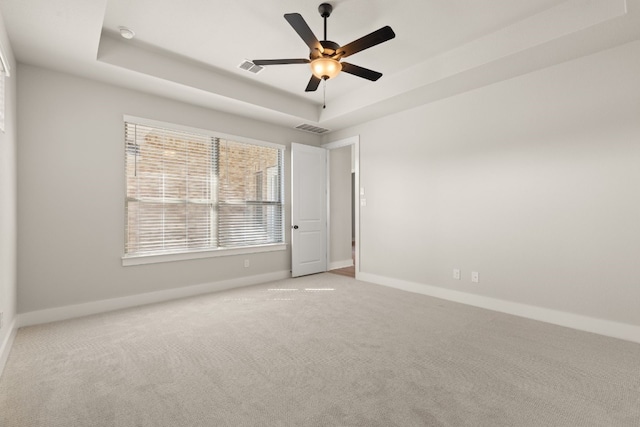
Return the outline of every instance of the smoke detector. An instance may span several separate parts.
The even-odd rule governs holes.
[[[135,37],[135,32],[132,30],[126,27],[122,26],[119,27],[119,32],[122,37],[129,40]]]

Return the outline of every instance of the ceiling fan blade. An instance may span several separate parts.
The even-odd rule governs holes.
[[[336,56],[344,58],[356,53],[374,46],[394,38],[395,34],[389,25],[373,32],[342,47],[336,52]]]
[[[322,80],[314,75],[312,75],[310,80],[305,90],[305,92],[309,92],[316,91],[321,81]]]
[[[325,51],[322,46],[304,19],[300,14],[296,13],[291,13],[289,14],[285,14],[284,17],[303,40],[307,45],[311,51],[317,50],[321,53]]]
[[[253,60],[252,62],[256,65],[262,66],[269,65],[273,65],[296,64],[305,64],[311,61],[308,59],[268,59],[266,60]]]
[[[345,62],[341,62],[342,66],[342,71],[365,79],[373,81],[377,81],[383,74],[366,68],[365,68]]]

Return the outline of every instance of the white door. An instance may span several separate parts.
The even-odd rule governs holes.
[[[294,277],[327,271],[327,195],[326,191],[327,181],[326,168],[327,151],[322,148],[292,143],[292,213],[291,217],[292,235],[292,276]]]

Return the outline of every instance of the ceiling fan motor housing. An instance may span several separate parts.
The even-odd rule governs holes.
[[[340,47],[340,45],[332,41],[324,40],[320,42],[324,50],[323,54],[316,50],[311,51],[309,56],[311,60],[313,60],[322,57],[330,57],[334,56]]]

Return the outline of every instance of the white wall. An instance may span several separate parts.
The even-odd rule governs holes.
[[[3,19],[0,14],[0,43],[10,65],[10,77],[5,78],[5,132],[0,132],[0,313],[3,313],[2,327],[0,329],[0,373],[2,372],[3,362],[7,355],[9,346],[9,341],[16,312],[17,276],[16,270],[17,244],[17,191],[16,152],[17,148],[16,127],[16,65],[6,32]]]
[[[528,305],[636,326],[640,325],[640,44],[635,42],[367,123],[330,135],[332,140],[360,134],[361,185],[367,189],[367,206],[361,208],[361,271],[381,281],[410,283]],[[462,269],[462,281],[452,280],[452,268]],[[470,283],[471,270],[480,272],[480,284]]]
[[[123,118],[125,114],[218,131],[288,145],[293,141],[315,145],[321,141],[318,136],[243,118],[31,66],[20,64],[18,95],[19,102],[18,193],[19,236],[18,241],[18,309],[20,313],[209,283],[290,270],[290,251],[215,258],[126,267],[121,265],[124,241],[124,173]],[[287,160],[285,175],[287,212],[289,208],[290,165]],[[250,269],[243,268],[244,258],[250,258]]]
[[[352,145],[329,150],[330,166],[330,228],[329,232],[330,238],[330,269],[346,267],[352,265],[352,209],[351,205],[352,195],[352,182],[351,178],[352,162]]]

